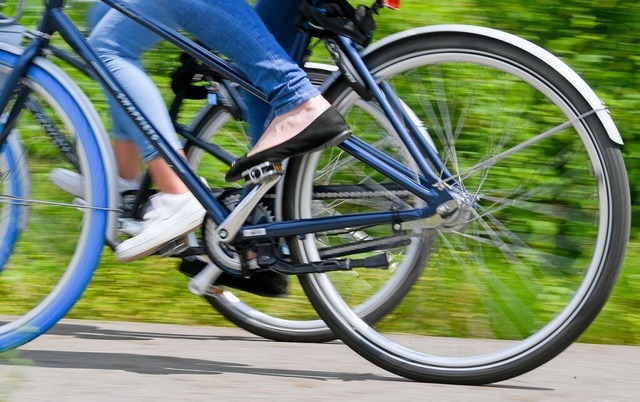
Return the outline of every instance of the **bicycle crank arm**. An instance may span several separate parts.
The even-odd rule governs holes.
[[[280,261],[270,266],[269,268],[279,273],[287,275],[294,275],[318,273],[323,273],[335,271],[348,271],[357,268],[382,269],[385,270],[389,268],[388,255],[385,253],[363,259],[326,260],[322,261],[312,262],[304,264],[291,264]]]
[[[210,263],[196,275],[189,280],[188,284],[188,288],[191,293],[197,296],[203,296],[208,293],[211,286],[218,278],[223,272],[223,271],[214,264]]]
[[[249,170],[248,176],[253,179],[247,182],[255,185],[248,195],[238,204],[224,221],[219,226],[216,232],[217,237],[221,242],[226,243],[233,241],[241,227],[252,212],[254,208],[263,197],[281,178],[283,174],[282,170],[269,162],[265,162]]]

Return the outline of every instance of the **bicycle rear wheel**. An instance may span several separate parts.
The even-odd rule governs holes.
[[[333,332],[358,353],[375,364],[397,374],[414,380],[466,384],[490,383],[517,376],[550,360],[577,338],[597,316],[613,288],[625,253],[630,223],[628,178],[616,140],[620,137],[606,111],[586,84],[562,62],[531,43],[497,31],[471,27],[449,26],[417,30],[387,39],[364,56],[377,81],[386,81],[429,130],[435,149],[466,193],[478,197],[473,209],[454,225],[433,229],[414,227],[407,233],[413,238],[433,233],[428,266],[396,310],[372,326],[363,321],[337,273],[303,276],[300,280],[314,306]],[[343,151],[335,148],[297,159],[299,176],[286,193],[297,199],[290,218],[316,217],[324,209],[312,207],[311,186],[341,184],[347,180],[385,190],[393,184]],[[291,240],[293,254],[299,261],[319,260],[330,232]],[[377,132],[353,130],[355,135],[394,156],[402,153],[402,144]],[[336,193],[331,214],[377,210],[371,205],[354,205],[348,197]],[[355,102],[359,99],[346,83],[337,82],[326,94],[337,104]],[[391,199],[375,208],[414,207],[413,203],[394,204]]]
[[[108,220],[108,188],[104,152],[110,152],[110,145],[98,118],[89,102],[75,85],[58,68],[43,60],[38,60],[29,70],[23,85],[29,89],[31,99],[39,103],[49,119],[45,127],[35,114],[23,111],[0,155],[0,199],[2,238],[0,245],[3,253],[0,280],[0,351],[4,351],[28,342],[47,330],[66,314],[81,295],[99,261],[104,243]],[[69,195],[55,188],[49,181],[49,173],[53,167],[69,167],[49,135],[54,130],[70,144],[74,144],[83,173],[90,178],[84,185],[84,203],[74,203]],[[8,77],[17,58],[14,53],[0,49],[0,77]]]

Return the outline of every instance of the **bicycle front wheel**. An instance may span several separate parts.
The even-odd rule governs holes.
[[[37,60],[22,83],[29,92],[29,103],[38,105],[38,110],[25,108],[0,153],[0,225],[2,237],[0,243],[2,270],[0,277],[0,352],[19,346],[33,339],[47,330],[65,315],[82,293],[99,261],[104,244],[109,211],[104,152],[111,152],[109,144],[97,115],[84,95],[58,68],[43,60]],[[74,202],[70,196],[54,187],[49,180],[49,174],[54,167],[73,167],[61,155],[60,149],[54,143],[52,136],[73,147],[83,173],[92,180],[85,182],[83,198]],[[13,52],[0,49],[0,81],[3,85],[18,57]]]
[[[388,83],[417,118],[429,129],[429,139],[463,191],[478,201],[454,224],[433,229],[416,224],[405,227],[405,235],[429,248],[429,264],[397,308],[375,325],[368,325],[358,315],[358,303],[337,273],[304,276],[300,280],[320,315],[338,337],[369,361],[398,375],[421,381],[472,384],[490,383],[517,376],[550,360],[581,335],[604,305],[616,281],[627,245],[630,222],[629,191],[625,168],[616,140],[620,137],[605,109],[582,79],[552,55],[526,41],[494,30],[455,26],[418,30],[390,38],[364,56],[377,81]],[[393,183],[347,153],[335,148],[297,159],[300,174],[289,194],[299,194],[290,218],[416,208],[422,204],[390,193]],[[321,233],[291,240],[293,253],[299,261],[321,260],[323,252],[346,234],[375,231],[371,228],[349,228],[341,233]],[[360,130],[354,125],[354,135],[397,159],[407,155],[401,141],[373,129]],[[379,202],[366,204],[348,194],[339,192],[321,202],[313,200],[311,187],[339,188],[350,183]],[[347,84],[338,82],[326,93],[334,104],[357,103],[358,97]],[[390,224],[379,231],[399,230]]]
[[[257,335],[273,340],[292,342],[323,342],[335,339],[335,335],[317,315],[307,298],[296,277],[289,277],[289,296],[285,299],[268,299],[228,288],[218,294],[205,296],[208,302],[234,324]],[[428,251],[420,242],[408,237],[394,236],[387,233],[362,232],[343,236],[342,244],[347,247],[350,242],[367,237],[369,241],[394,242],[397,246],[392,252],[395,259],[394,268],[374,277],[362,274],[345,276],[344,280],[354,289],[362,305],[358,312],[369,322],[374,322],[388,313],[408,290],[419,275]],[[248,152],[245,123],[236,119],[224,108],[211,108],[194,123],[193,131],[200,139],[215,144],[236,155],[241,155]],[[342,113],[354,117],[349,120],[353,126],[359,118],[363,124],[375,125],[378,132],[392,130],[385,116],[374,104],[360,101],[336,105]],[[187,154],[189,161],[208,182],[213,187],[224,184],[221,180],[228,166],[196,147],[191,147]],[[280,209],[278,197],[282,192],[280,186],[275,194],[269,194],[261,203],[258,208],[261,219],[277,219]],[[305,69],[312,82],[318,85],[325,81],[332,70],[323,65],[307,65]],[[326,188],[319,187],[315,196],[321,198],[325,196]],[[233,192],[224,199],[232,203]],[[291,172],[299,168],[291,167],[286,170]]]
[[[317,315],[295,277],[289,277],[289,294],[287,298],[265,298],[248,292],[226,287],[219,292],[208,294],[204,296],[208,303],[227,319],[239,327],[264,338],[283,342],[321,342],[335,339],[335,335]],[[249,141],[247,137],[246,123],[236,119],[225,108],[215,107],[209,109],[194,127],[193,131],[200,139],[219,146],[238,157],[249,150]],[[232,210],[239,200],[240,187],[229,187],[223,180],[224,174],[228,169],[228,165],[197,147],[190,147],[187,152],[187,159],[200,176],[205,178],[211,187],[219,189],[221,201]],[[277,214],[274,194],[269,194],[255,209],[263,219],[274,220]]]

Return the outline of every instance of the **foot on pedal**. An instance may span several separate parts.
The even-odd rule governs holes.
[[[244,172],[252,166],[256,166],[264,162],[281,163],[284,159],[327,148],[339,144],[347,139],[351,134],[351,130],[341,114],[334,108],[330,106],[304,129],[294,136],[279,144],[251,155],[245,155],[237,159],[231,166],[225,177],[226,182],[232,182],[237,180],[244,176]]]
[[[280,163],[265,162],[246,170],[242,172],[242,176],[248,184],[257,184],[265,181],[275,176],[283,175],[282,165]]]

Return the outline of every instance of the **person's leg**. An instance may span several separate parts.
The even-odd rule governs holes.
[[[140,178],[142,158],[136,145],[126,134],[127,130],[137,130],[132,123],[127,124],[128,120],[127,116],[119,110],[119,107],[111,97],[109,101],[112,112],[112,134],[114,138],[114,154],[120,177],[130,183],[126,188],[133,188]],[[111,9],[108,5],[99,1],[97,1],[88,8],[85,17],[88,29],[90,33],[99,22]]]
[[[163,5],[179,25],[203,43],[229,57],[238,68],[244,72],[255,85],[263,91],[276,114],[283,114],[294,109],[301,104],[319,94],[310,82],[302,69],[289,57],[266,27],[253,8],[244,0],[211,1],[203,0],[185,0],[178,2],[171,0],[161,0],[157,3]]]
[[[299,14],[299,10],[302,0],[261,0],[254,6],[257,13],[267,28],[273,35],[276,40],[289,55],[293,54],[295,42],[298,36],[298,32],[295,26],[295,22],[296,18]],[[244,101],[246,108],[243,112],[245,122],[247,123],[252,146],[256,144],[266,128],[270,119],[271,108],[267,103],[245,91],[244,94]]]
[[[298,31],[295,25],[296,18],[298,17],[302,0],[259,0],[255,7],[256,12],[259,16],[267,28],[285,51],[291,55]]]
[[[140,60],[143,53],[160,41],[159,37],[138,24],[114,10],[110,10],[98,23],[89,36],[89,42],[99,54],[103,61],[123,88],[161,135],[176,149],[181,149],[182,146],[175,132],[164,101],[156,85],[142,68]],[[127,138],[135,142],[142,156],[148,161],[156,157],[157,153],[128,115],[123,111],[121,106],[117,103],[112,105],[114,123],[117,127],[115,135]],[[149,7],[149,16],[167,23],[171,23],[171,17],[165,13],[161,7]],[[130,6],[143,8],[146,2],[142,0],[129,0]]]
[[[184,0],[179,3],[169,0],[162,0],[162,4],[168,9],[182,27],[210,48],[214,48],[229,57],[264,93],[276,116],[270,123],[260,140],[247,156],[239,159],[231,168],[226,177],[229,181],[239,179],[241,172],[266,160],[277,162],[286,157],[316,149],[336,138],[345,139],[349,128],[337,112],[324,114],[331,106],[311,83],[306,74],[288,55],[271,34],[257,14],[244,0],[230,0],[223,2],[211,2],[204,0]],[[295,140],[314,122],[314,127]],[[213,25],[217,29],[207,29]]]
[[[128,139],[120,139],[116,138],[113,143],[114,151],[119,177],[125,180],[136,182],[140,181],[141,163],[142,159],[137,147],[134,142]]]
[[[143,230],[138,235],[123,242],[116,247],[116,255],[120,260],[127,261],[138,259],[150,254],[166,243],[199,227],[206,212],[180,179],[163,159],[157,157],[157,152],[123,111],[119,105],[113,105],[114,121],[121,123],[123,128],[121,134],[134,142],[149,165],[152,176],[161,192],[151,198],[151,206],[145,217]],[[89,41],[118,81],[154,127],[169,143],[175,150],[181,150],[182,146],[175,132],[164,101],[157,87],[141,67],[140,62],[141,55],[161,39],[138,24],[111,9],[100,21],[90,35]],[[173,25],[171,16],[165,12],[164,7],[148,7],[148,15],[165,23]],[[131,7],[146,7],[147,3],[143,0],[129,0]]]
[[[109,97],[109,102],[112,113],[112,131],[114,154],[119,175],[117,188],[120,193],[138,190],[140,184],[141,164],[142,160],[137,147],[126,134],[127,130],[138,130],[132,123],[127,124],[129,118],[120,111],[116,102]],[[65,169],[54,169],[51,173],[50,179],[54,185],[66,192],[80,198],[84,198],[83,176],[77,172]],[[106,4],[96,0],[87,10],[85,17],[88,30],[90,33],[111,8]]]
[[[90,32],[94,29],[97,24],[111,8],[111,7],[104,3],[98,0],[96,0],[89,7],[85,15],[85,23],[86,21],[88,31]]]
[[[273,36],[287,52],[291,54],[297,31],[294,24],[302,0],[260,0],[255,8],[257,13]],[[273,271],[268,270],[255,273],[248,277],[238,277],[224,273],[216,280],[216,284],[241,290],[267,297],[285,297],[288,293],[288,277]],[[247,123],[251,145],[255,145],[265,130],[267,120],[271,112],[271,108],[268,103],[252,95],[247,91],[243,91],[243,99],[245,108],[243,112],[244,121]],[[197,258],[187,258],[182,261],[179,266],[180,271],[190,276],[194,276],[206,267],[207,263]],[[246,257],[250,259],[256,257],[255,253],[249,252]]]

